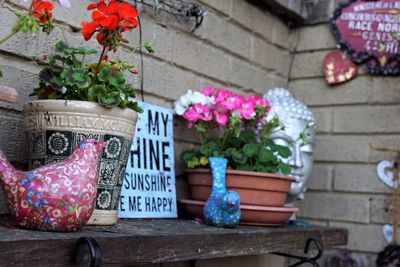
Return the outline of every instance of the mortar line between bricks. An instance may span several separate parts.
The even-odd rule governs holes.
[[[230,55],[242,60],[251,65],[255,65],[268,73],[272,73],[278,76],[283,78],[288,79],[288,77],[286,77],[282,74],[278,72],[274,69],[264,66],[261,64],[243,56],[243,55],[231,50],[230,50],[223,46],[217,44],[211,40],[206,38],[204,38],[199,35],[193,34],[178,27],[174,25],[169,25],[168,24],[167,29],[172,29],[178,33],[179,33],[187,37],[194,39],[199,40],[204,44],[211,46]],[[156,22],[158,20],[153,15],[146,13],[145,14],[145,15]],[[284,50],[284,52],[286,52],[290,53],[290,49],[283,49],[279,48],[280,50]],[[122,45],[129,47],[128,45],[124,44]],[[250,33],[254,34],[253,32]]]
[[[268,38],[261,34],[248,27],[244,24],[237,20],[229,14],[227,14],[207,4],[200,0],[198,1],[215,12],[217,16],[219,14],[218,13],[222,15],[229,20],[233,22],[231,23],[240,27],[245,30],[249,31],[254,35],[262,39],[269,44],[270,44],[280,49],[290,51],[290,48],[282,46],[281,44],[273,42],[273,41],[268,39]],[[256,8],[260,9],[265,12],[265,11],[275,19],[280,20],[280,18],[274,14],[270,13],[268,10],[264,10],[258,7],[256,7]],[[291,29],[286,25],[285,25],[289,30],[289,37],[292,33],[292,29]]]
[[[223,84],[229,87],[234,86],[240,89],[244,89],[248,90],[248,88],[244,87],[244,86],[233,83],[232,82],[228,80],[226,81],[220,80],[216,78],[203,73],[196,70],[194,70],[185,66],[172,61],[168,61],[164,60],[161,58],[150,55],[144,54],[145,57],[150,57],[156,60],[156,61],[165,63],[171,66],[177,67],[177,68],[194,74],[197,76],[208,79],[209,80]],[[257,94],[261,94],[251,89],[248,91]],[[285,79],[287,78],[285,77],[284,77],[278,76]]]
[[[169,26],[177,32],[195,39],[202,41],[202,43],[209,45],[231,55],[232,56],[242,60],[249,64],[257,67],[262,70],[266,71],[269,74],[273,74],[281,78],[288,80],[288,78],[274,69],[269,68],[240,55],[233,51],[229,50],[222,46],[220,46],[208,39],[202,38],[199,36],[193,34],[189,34],[189,33],[177,27]],[[75,31],[71,30],[77,28],[62,21],[56,20],[58,23],[68,27],[70,29],[63,29],[74,35]],[[32,60],[36,57],[31,57],[19,55],[1,49],[2,53],[6,53],[11,55],[15,55],[19,57]],[[239,86],[230,82],[223,82],[214,77],[211,79],[220,83],[224,83],[229,85],[233,85],[239,88],[243,88],[243,86]],[[176,64],[176,66],[182,66],[174,62],[165,60],[159,57],[151,55],[152,58],[162,60],[160,61]],[[26,10],[23,8],[19,8],[15,4],[6,2],[10,4],[15,7],[19,10]],[[152,20],[156,21],[157,20],[150,15],[146,14]],[[133,49],[130,46],[123,44],[123,46],[129,49]],[[6,5],[6,8],[14,12],[16,11]],[[203,77],[208,78],[212,77],[201,73]],[[193,70],[195,74],[201,74],[197,71]],[[291,52],[287,49],[282,49],[288,52]],[[192,70],[189,68],[185,67],[186,70]]]
[[[377,196],[382,197],[386,196],[391,197],[387,195],[391,193],[389,192],[384,192],[364,191],[355,191],[351,190],[347,191],[334,189],[330,190],[312,189],[308,189],[305,194],[307,195],[308,192],[313,193],[324,193],[335,194],[335,193],[356,196]]]
[[[201,43],[205,44],[230,55],[237,59],[239,59],[249,64],[257,67],[265,71],[269,74],[273,74],[279,77],[286,79],[288,79],[289,78],[283,75],[285,74],[282,74],[276,71],[276,69],[269,68],[247,58],[237,53],[217,44],[210,40],[205,38],[201,38],[200,36],[191,34],[183,30],[176,27],[171,26],[171,28],[175,30],[177,32],[187,37],[201,41]],[[128,47],[130,46],[128,46],[124,44],[124,46]],[[172,61],[165,61],[168,62],[174,62]]]
[[[289,82],[293,82],[305,80],[324,80],[324,77],[322,73],[316,76],[308,76],[296,77],[290,78]],[[371,77],[371,75],[367,73],[363,72],[364,73],[360,73],[356,76],[357,78],[364,77],[362,78],[367,78]],[[327,85],[329,89],[330,88],[335,88],[340,86],[341,85],[339,84],[331,86]],[[347,83],[343,83],[342,85],[346,84]],[[347,81],[350,82],[352,81]],[[374,77],[373,75],[372,77]]]
[[[333,218],[320,218],[300,216],[299,217],[306,220],[319,220],[317,219],[324,220],[330,220],[330,222],[344,223],[359,224],[364,225],[366,226],[370,224],[367,222],[357,221],[341,220],[335,218],[333,222],[332,219]]]

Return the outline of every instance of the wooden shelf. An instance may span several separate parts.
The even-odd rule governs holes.
[[[221,257],[257,254],[302,249],[307,239],[311,237],[319,239],[325,247],[347,244],[348,230],[337,228],[313,226],[305,228],[290,226],[274,227],[259,227],[239,226],[234,229],[227,229],[211,227],[197,223],[191,220],[170,219],[152,220],[137,219],[121,220],[117,225],[108,227],[86,226],[81,231],[72,233],[56,233],[25,230],[14,227],[12,221],[9,217],[0,217],[0,265],[6,263],[10,266],[26,264],[30,266],[66,266],[70,261],[72,249],[77,239],[83,236],[95,238],[102,249],[104,265],[128,265],[168,262]]]

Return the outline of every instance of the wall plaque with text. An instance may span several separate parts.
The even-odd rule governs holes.
[[[352,61],[357,64],[363,64],[367,72],[375,74],[395,75],[400,73],[400,33],[400,0],[350,0],[349,2],[340,4],[331,20],[331,29],[339,47],[347,52]]]
[[[132,142],[130,154],[127,164],[124,182],[122,188],[119,209],[119,218],[172,218],[177,217],[175,181],[174,160],[173,127],[173,117],[172,110],[158,106],[140,102],[139,105],[144,111],[139,116],[135,134]]]

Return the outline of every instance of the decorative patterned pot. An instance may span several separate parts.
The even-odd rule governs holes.
[[[118,207],[120,194],[125,174],[126,163],[129,155],[130,147],[137,119],[137,114],[134,110],[116,108],[108,109],[96,103],[83,101],[49,100],[39,100],[28,102],[24,107],[24,125],[28,140],[28,151],[29,167],[34,168],[49,163],[61,160],[69,156],[76,145],[82,140],[89,137],[108,142],[102,154],[97,167],[99,178],[95,209],[88,223],[94,225],[111,225],[117,222]]]
[[[228,170],[226,172],[226,185],[227,189],[237,192],[240,196],[240,202],[244,205],[252,205],[276,207],[280,207],[284,206],[291,184],[295,178],[278,174],[254,172],[250,171]],[[211,192],[212,178],[210,169],[190,169],[186,170],[186,176],[190,186],[192,199],[197,200],[206,201]]]

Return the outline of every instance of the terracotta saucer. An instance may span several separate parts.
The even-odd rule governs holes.
[[[240,205],[241,211],[241,217],[240,224],[246,225],[267,226],[279,226],[289,219],[293,213],[298,211],[298,208],[278,207],[259,206],[245,205]],[[203,209],[205,202],[203,201],[184,199],[182,199],[178,202],[184,205],[187,212],[194,217],[202,218],[203,214]]]

